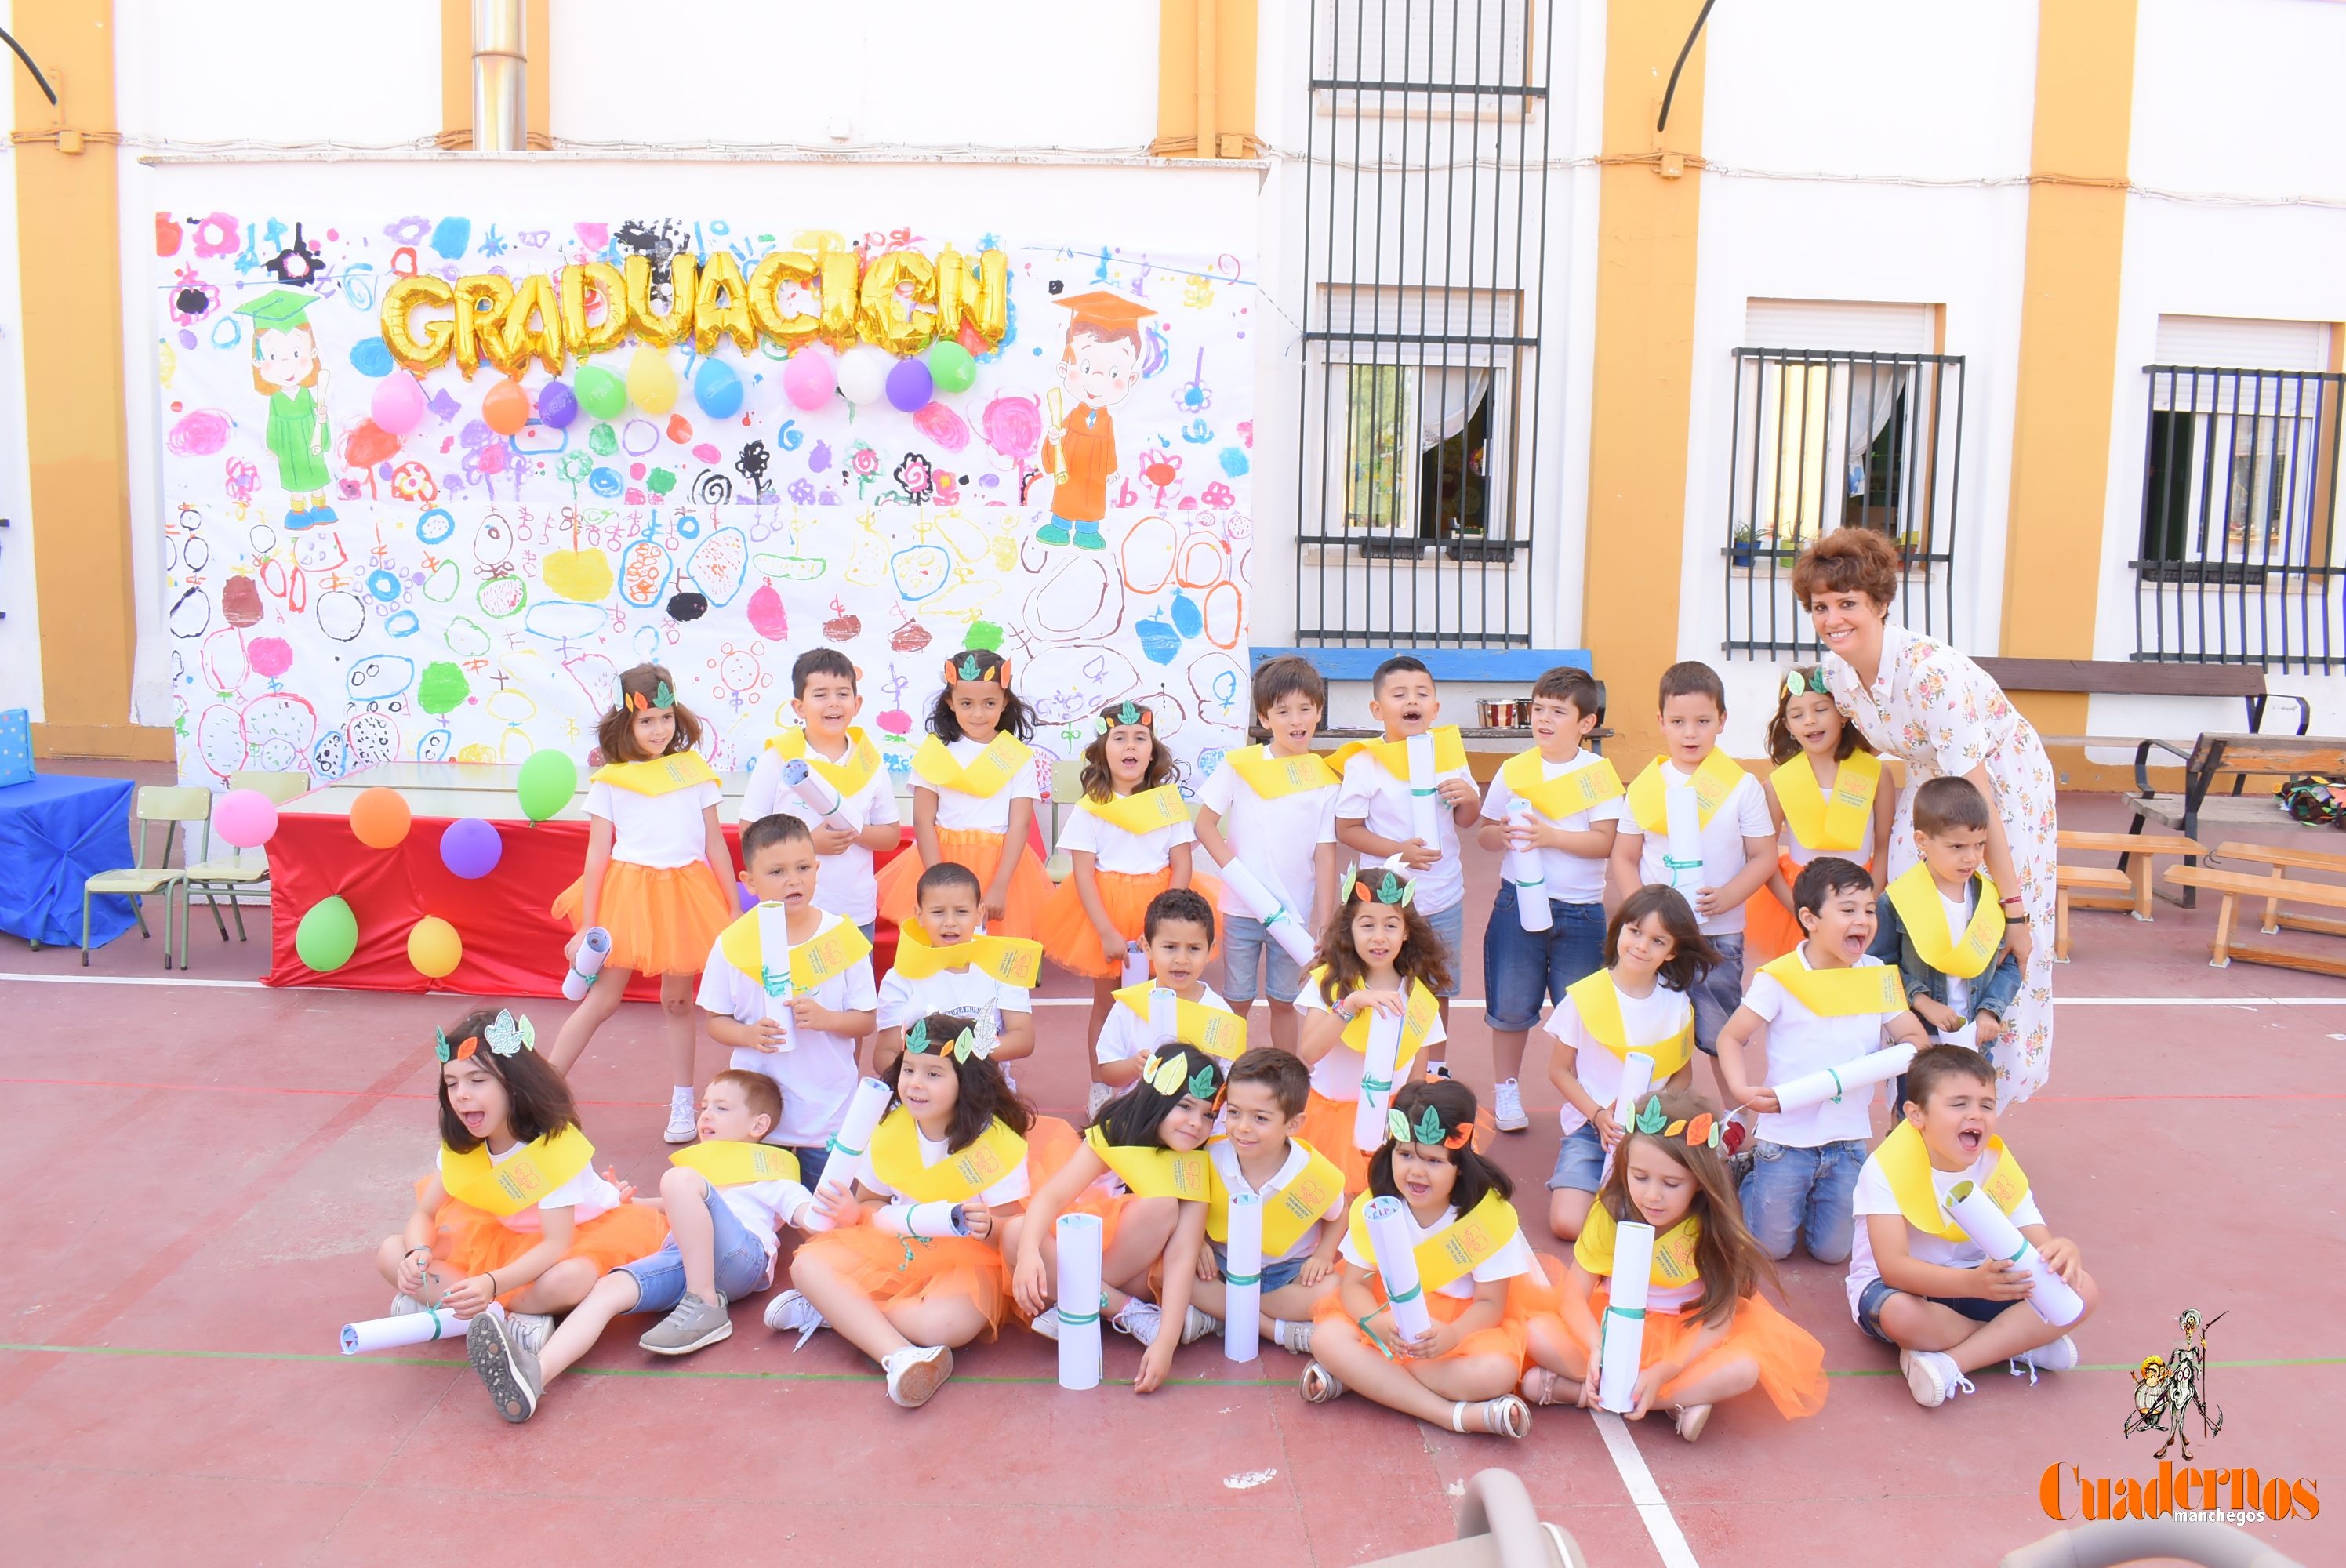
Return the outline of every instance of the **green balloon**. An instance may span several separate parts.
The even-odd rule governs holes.
[[[975,381],[976,364],[972,355],[958,343],[948,340],[940,340],[932,343],[926,353],[926,361],[935,386],[939,391],[955,392],[966,391]]]
[[[607,420],[618,416],[627,407],[627,398],[625,383],[619,377],[607,370],[590,365],[580,368],[575,379],[575,392],[579,404],[590,414],[598,419]]]
[[[534,822],[541,822],[556,815],[570,802],[577,789],[577,769],[572,758],[565,752],[551,749],[534,752],[521,767],[517,781],[517,798],[524,813]]]
[[[354,952],[359,935],[354,913],[345,900],[336,894],[321,900],[311,907],[298,923],[296,938],[297,954],[304,964],[315,972],[332,972],[347,963]]]

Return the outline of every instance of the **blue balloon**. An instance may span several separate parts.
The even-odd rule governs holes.
[[[745,397],[744,387],[739,375],[729,364],[714,358],[702,360],[694,378],[694,395],[703,412],[714,420],[729,420],[740,412]]]
[[[351,348],[349,356],[353,367],[367,377],[379,378],[389,375],[394,367],[394,361],[383,339],[378,336],[361,340]]]
[[[556,430],[566,430],[575,420],[581,409],[577,398],[567,384],[560,381],[552,381],[541,389],[536,398],[536,416],[539,423]]]

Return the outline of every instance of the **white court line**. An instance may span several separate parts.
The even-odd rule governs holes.
[[[1698,1561],[1637,1447],[1622,1417],[1598,1409],[1590,1412],[1596,1426],[1649,1536],[1667,1568],[1700,1568]]]

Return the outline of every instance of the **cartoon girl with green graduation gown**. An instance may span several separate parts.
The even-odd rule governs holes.
[[[280,288],[236,311],[253,319],[252,375],[255,390],[270,397],[265,443],[277,460],[280,484],[290,498],[284,524],[288,531],[300,531],[335,522],[338,514],[327,504],[331,441],[324,403],[324,373],[313,330],[306,320],[306,311],[315,301],[307,295]]]

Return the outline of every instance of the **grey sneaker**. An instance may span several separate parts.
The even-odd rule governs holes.
[[[542,1351],[551,1332],[555,1319],[550,1314],[523,1313],[505,1311],[505,1330],[508,1337],[517,1340],[534,1355]]]
[[[1128,1300],[1110,1319],[1111,1327],[1127,1335],[1145,1347],[1152,1346],[1162,1327],[1161,1312],[1158,1305],[1134,1298]]]
[[[798,1289],[787,1289],[776,1295],[764,1311],[764,1321],[769,1328],[784,1332],[796,1331],[799,1336],[796,1348],[801,1348],[812,1333],[829,1326],[820,1311]]]
[[[1523,1104],[1518,1081],[1512,1079],[1497,1083],[1494,1089],[1494,1120],[1496,1129],[1504,1132],[1520,1132],[1528,1128],[1528,1119]]]
[[[668,1356],[682,1356],[719,1342],[731,1336],[732,1325],[721,1292],[713,1302],[687,1290],[672,1310],[660,1322],[639,1338],[639,1346],[649,1352]]]
[[[468,1359],[488,1390],[500,1416],[508,1422],[517,1424],[527,1421],[535,1414],[545,1385],[536,1347],[525,1342],[523,1334],[511,1331],[507,1315],[495,1308],[471,1319],[466,1337]]]
[[[1278,1342],[1281,1348],[1294,1353],[1310,1355],[1312,1339],[1313,1322],[1309,1319],[1298,1321],[1282,1319],[1276,1321]]]

